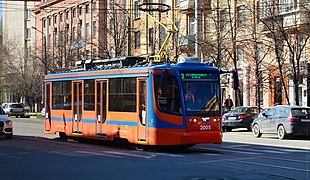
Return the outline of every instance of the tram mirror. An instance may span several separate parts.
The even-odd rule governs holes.
[[[236,71],[231,72],[233,73],[233,80],[234,80],[233,84],[233,88],[234,90],[238,90],[239,89],[239,85],[238,74]]]
[[[167,72],[168,71],[164,70],[161,75],[161,90],[164,96],[165,95],[167,94]]]

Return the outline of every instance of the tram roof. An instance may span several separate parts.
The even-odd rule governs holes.
[[[186,70],[204,70],[219,71],[218,67],[214,67],[210,62],[199,63],[195,62],[186,62],[184,61],[176,63],[146,63],[146,59],[142,57],[137,57],[131,56],[133,57],[124,57],[112,59],[96,60],[87,60],[83,62],[76,62],[77,67],[76,69],[68,71],[53,72],[47,75],[45,79],[49,79],[65,77],[84,76],[91,76],[92,80],[96,75],[107,73],[107,75],[118,74],[118,75],[123,74],[131,74],[134,76],[142,75],[143,74],[147,74],[149,70],[159,70],[168,69],[181,71]]]

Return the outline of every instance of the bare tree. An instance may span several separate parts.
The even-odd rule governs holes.
[[[287,103],[289,104],[291,103],[289,99],[288,94],[287,86],[285,83],[285,76],[286,76],[293,81],[294,87],[295,101],[296,105],[300,105],[299,96],[298,85],[302,83],[302,80],[305,75],[301,69],[304,62],[302,56],[306,55],[305,54],[305,48],[307,44],[309,37],[309,28],[307,19],[309,16],[309,9],[306,9],[303,5],[305,4],[295,4],[294,6],[299,7],[300,11],[295,13],[285,14],[280,14],[285,8],[285,6],[291,6],[287,4],[279,4],[269,3],[266,9],[261,9],[261,13],[262,17],[259,17],[260,22],[264,23],[265,31],[267,31],[270,38],[273,42],[275,54],[276,58],[282,86],[285,96]]]

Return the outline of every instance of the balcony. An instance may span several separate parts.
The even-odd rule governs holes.
[[[302,11],[297,11],[289,13],[283,13],[281,14],[283,18],[283,27],[286,29],[293,29],[298,27],[299,28],[308,28],[308,26],[310,22],[310,17],[308,12],[306,11],[300,10]]]
[[[188,13],[192,13],[194,12],[195,4],[195,0],[181,0],[180,5],[179,5],[181,13],[187,14]]]

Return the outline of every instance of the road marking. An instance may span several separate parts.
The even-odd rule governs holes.
[[[70,153],[66,153],[57,151],[47,151],[50,153],[63,155],[67,156],[78,157],[79,155],[74,154]]]
[[[237,151],[229,149],[225,148],[227,149],[222,149],[218,148],[220,149],[210,148],[197,148],[199,149],[206,150],[210,150],[219,151],[219,152],[221,151],[233,153],[243,154],[254,155],[260,155],[263,153],[248,152],[241,151]]]
[[[144,156],[142,155],[132,154],[121,152],[107,151],[101,151],[104,153],[112,154],[125,156],[129,156],[143,158],[150,158],[153,156],[151,155]]]
[[[0,154],[0,156],[9,158],[18,159],[24,159],[21,157],[12,155],[4,154]]]
[[[291,170],[300,171],[309,173],[310,171],[309,169],[291,168],[293,167],[281,166],[268,164],[260,163],[248,162],[236,160],[226,160],[228,161],[240,163],[253,165],[263,167],[268,167],[277,168]]]
[[[100,156],[104,156],[118,158],[124,158],[122,156],[112,155],[110,154],[100,153],[85,151],[75,151],[75,152],[83,154],[96,155]]]

